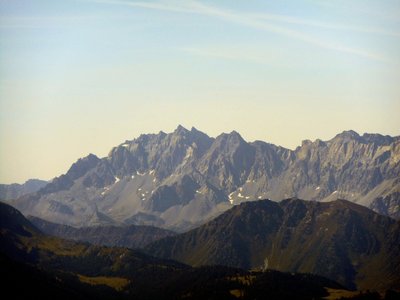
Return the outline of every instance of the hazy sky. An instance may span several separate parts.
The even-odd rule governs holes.
[[[0,183],[22,182],[29,178],[49,179],[64,173],[75,160],[91,152],[102,157],[115,145],[144,133],[171,132],[180,124],[188,128],[194,126],[212,136],[237,129],[247,141],[263,140],[294,149],[304,139],[329,139],[343,130],[352,129],[360,133],[371,132],[394,135],[400,135],[400,1],[336,0],[271,1],[261,0],[190,1],[66,0],[62,1],[0,0]]]

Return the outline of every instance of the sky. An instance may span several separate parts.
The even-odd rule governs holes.
[[[328,140],[344,130],[394,135],[400,135],[400,1],[368,0],[297,0],[277,1],[255,0],[174,1],[98,0],[0,0],[0,183],[23,182],[30,178],[50,179],[65,173],[74,161],[91,153],[104,158],[112,147],[145,133],[171,132],[180,124],[189,129],[193,126],[214,137],[223,132],[238,131],[247,141],[262,140],[293,149],[305,139]]]

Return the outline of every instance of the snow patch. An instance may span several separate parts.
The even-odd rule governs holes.
[[[153,169],[154,170],[150,170],[149,174],[151,175],[154,174],[155,170]]]
[[[319,190],[320,189],[319,185],[315,190]]]
[[[239,192],[238,195],[238,197],[243,198],[245,197]]]
[[[103,196],[111,189],[108,187],[104,187],[104,191],[102,192],[101,193],[102,197]]]
[[[196,190],[196,193],[201,194],[203,194],[198,190]]]
[[[140,194],[143,196],[141,197],[145,197],[146,196],[145,193]]]
[[[331,194],[335,194],[339,191],[336,190]]]
[[[193,149],[190,145],[187,149],[186,154],[183,160],[186,160],[190,158],[193,154]]]
[[[251,198],[248,196],[245,197],[246,201],[247,200]]]
[[[258,199],[262,199],[262,196],[258,196]]]
[[[132,175],[131,178],[134,179],[135,177],[136,176]]]
[[[138,191],[141,191],[143,189],[139,188],[138,187]]]
[[[136,171],[136,174],[140,176],[144,176],[145,174],[146,173],[141,173],[138,171]]]
[[[129,147],[129,144],[125,143],[126,144],[122,144],[121,146],[126,148]]]
[[[114,184],[119,182],[120,180],[120,178],[116,177],[115,176],[115,180]]]
[[[240,187],[239,190],[240,192],[243,191],[243,187]]]
[[[232,197],[234,193],[234,192],[233,192],[229,194],[228,197],[231,204],[232,204],[232,206],[234,201]]]
[[[157,181],[155,177],[153,180],[153,182],[156,182]]]

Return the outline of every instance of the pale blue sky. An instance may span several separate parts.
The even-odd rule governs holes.
[[[49,179],[64,173],[75,160],[91,152],[103,157],[115,145],[144,133],[171,132],[179,124],[189,128],[193,126],[211,135],[237,130],[249,141],[260,139],[294,149],[304,139],[330,139],[337,133],[348,129],[394,135],[400,135],[400,1],[347,1],[331,0],[255,1],[204,1],[66,0],[62,1],[0,0],[0,183],[21,182],[29,178]]]

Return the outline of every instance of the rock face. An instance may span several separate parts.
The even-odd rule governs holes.
[[[379,197],[377,198],[371,203],[370,208],[375,211],[381,214],[390,216],[396,219],[400,219],[400,192],[396,192],[384,197]]]
[[[32,193],[37,191],[41,188],[45,186],[49,182],[37,179],[31,179],[22,184],[16,184],[18,183],[10,184],[0,184],[0,199],[3,200],[9,200],[18,198],[26,194]]]
[[[75,228],[67,225],[63,225],[49,222],[36,217],[28,217],[29,221],[45,234],[71,240],[86,242],[97,245],[117,247],[125,247],[133,249],[138,248],[142,248],[153,242],[166,237],[174,235],[176,233],[163,229],[150,226],[139,226],[135,225],[121,226],[99,226]]]
[[[342,198],[367,206],[380,197],[385,197],[396,207],[386,212],[396,211],[400,189],[400,138],[373,134],[359,135],[352,131],[343,132],[329,141],[305,141],[294,151],[259,141],[248,143],[236,131],[212,138],[194,128],[187,130],[180,125],[174,132],[142,135],[136,139],[124,143],[112,149],[107,157],[101,159],[92,154],[77,161],[67,172],[54,180],[36,193],[24,196],[11,203],[25,214],[33,215],[54,222],[77,226],[112,224],[131,224],[160,226],[174,230],[183,231],[203,223],[235,205],[245,201],[268,198],[276,201],[291,197],[297,197],[309,200],[327,201]]]
[[[343,200],[338,200],[325,203],[295,199],[288,199],[278,202],[263,200],[243,203],[234,207],[213,220],[191,231],[172,237],[166,238],[149,245],[146,250],[151,254],[163,258],[174,259],[195,266],[217,264],[247,269],[265,267],[265,260],[269,269],[291,272],[303,272],[321,275],[336,281],[350,288],[370,289],[400,288],[400,223],[388,217],[380,215],[362,206]]]

